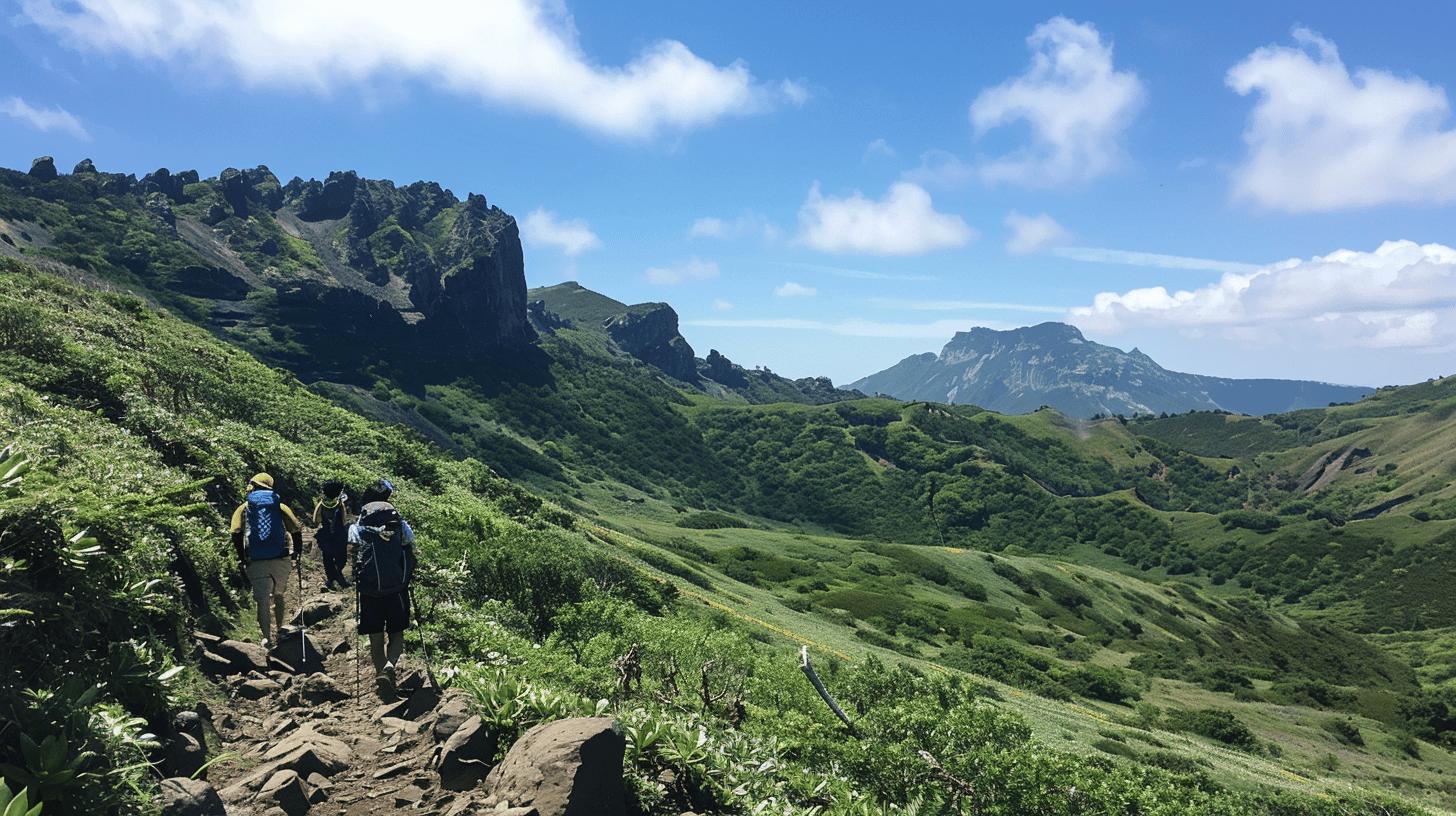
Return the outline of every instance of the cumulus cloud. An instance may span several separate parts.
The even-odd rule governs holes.
[[[13,96],[0,101],[0,112],[33,128],[45,132],[57,131],[67,133],[78,139],[89,140],[90,135],[79,120],[72,114],[59,107],[43,108],[34,107],[19,97]]]
[[[1203,288],[1170,292],[1162,286],[1096,294],[1090,305],[1071,309],[1071,320],[1086,329],[1111,332],[1141,328],[1164,328],[1188,331],[1216,331],[1229,338],[1251,344],[1316,347],[1423,348],[1456,341],[1456,249],[1438,244],[1420,245],[1410,241],[1389,241],[1372,252],[1340,250],[1327,255],[1272,264],[1248,273],[1225,273],[1218,281]]]
[[[652,267],[647,269],[645,274],[648,281],[652,283],[666,285],[674,285],[685,282],[705,280],[716,278],[719,274],[719,267],[715,262],[702,260],[695,257],[683,263],[671,266],[661,267]]]
[[[366,89],[387,81],[414,80],[491,103],[553,116],[587,129],[617,137],[643,138],[661,131],[700,127],[730,115],[757,112],[780,100],[800,105],[808,94],[799,82],[760,83],[741,61],[722,66],[703,59],[678,40],[653,41],[623,66],[597,64],[581,47],[573,20],[560,0],[493,0],[486,2],[435,0],[395,3],[372,0],[66,0],[22,0],[23,16],[77,48],[196,68],[229,70],[246,85],[324,92],[346,85]]]
[[[779,297],[811,297],[817,294],[817,288],[802,285],[796,282],[789,281],[781,285],[774,290],[774,294]]]
[[[981,166],[982,177],[988,181],[1044,186],[1089,180],[1113,168],[1123,153],[1119,142],[1144,100],[1143,84],[1134,72],[1114,69],[1112,46],[1103,42],[1095,26],[1058,16],[1036,27],[1027,40],[1033,59],[1024,74],[981,92],[970,107],[970,117],[978,136],[1003,125],[1024,121],[1031,129],[1032,143],[1025,148]]]
[[[727,300],[719,298],[714,300],[711,305],[713,310],[721,312],[730,311],[734,308],[734,304]]]
[[[918,185],[902,181],[891,186],[885,197],[877,201],[867,198],[857,191],[845,198],[825,197],[816,182],[799,212],[800,230],[799,241],[823,252],[893,255],[909,255],[965,245],[976,237],[976,233],[957,215],[939,213],[934,208],[930,195]]]
[[[1011,210],[1004,222],[1011,232],[1005,246],[1007,253],[1018,255],[1033,253],[1047,246],[1063,242],[1070,237],[1070,233],[1046,213],[1030,216]]]
[[[1271,208],[1289,211],[1324,211],[1397,202],[1447,202],[1456,199],[1456,129],[1445,127],[1451,110],[1444,90],[1417,77],[1402,77],[1381,69],[1359,68],[1352,75],[1342,61],[1334,43],[1304,28],[1294,29],[1295,47],[1273,45],[1258,49],[1229,71],[1225,81],[1237,94],[1258,96],[1243,136],[1249,152],[1234,174],[1234,194]]]
[[[600,247],[602,242],[583,219],[560,219],[552,212],[539,208],[529,214],[520,222],[522,237],[530,244],[556,248],[568,257],[575,257],[588,250]]]
[[[729,239],[747,236],[760,236],[766,240],[775,240],[779,234],[779,229],[762,215],[748,210],[732,220],[715,217],[705,217],[696,219],[690,227],[688,233],[688,238],[704,238]]]

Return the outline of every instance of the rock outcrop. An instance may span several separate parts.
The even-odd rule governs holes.
[[[684,382],[695,383],[698,377],[694,350],[680,333],[678,314],[666,303],[640,305],[621,315],[610,319],[605,325],[606,332],[620,348],[635,357],[662,370],[666,374]]]
[[[529,730],[511,748],[504,759],[488,775],[485,785],[492,795],[485,803],[500,806],[534,808],[542,816],[622,816],[625,812],[625,791],[622,773],[625,740],[611,718],[572,718],[541,724]]]
[[[50,156],[42,156],[33,160],[32,165],[29,171],[30,176],[41,181],[50,181],[56,179],[59,175],[54,163],[54,159]]]
[[[208,782],[184,777],[176,777],[161,780],[158,800],[162,816],[227,816],[223,801],[217,792]]]

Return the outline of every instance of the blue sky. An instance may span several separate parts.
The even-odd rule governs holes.
[[[842,383],[943,344],[956,329],[1069,319],[1097,341],[1142,349],[1170,368],[1232,376],[1282,376],[1379,385],[1456,372],[1456,238],[1450,234],[1456,191],[1456,127],[1448,105],[1456,74],[1448,43],[1456,13],[1441,4],[1245,3],[1202,14],[1189,4],[887,4],[414,2],[410,4],[263,0],[22,0],[0,22],[0,164],[24,169],[34,155],[53,154],[63,169],[86,156],[107,172],[267,165],[284,179],[349,168],[371,177],[438,180],[460,195],[479,191],[522,221],[531,285],[574,279],[624,301],[665,300],[676,306],[693,347],[794,376],[825,373]]]

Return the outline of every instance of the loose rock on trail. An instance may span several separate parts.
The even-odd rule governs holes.
[[[359,655],[361,681],[355,686],[355,651],[363,643],[354,636],[353,595],[322,591],[320,565],[308,559],[302,599],[296,582],[287,592],[292,626],[307,622],[307,637],[296,628],[271,649],[206,633],[195,633],[203,669],[213,676],[228,700],[213,711],[183,712],[178,718],[192,723],[192,735],[179,730],[173,751],[182,757],[162,787],[163,816],[367,816],[405,812],[465,816],[473,814],[559,816],[623,813],[622,738],[609,718],[565,720],[532,728],[496,765],[497,738],[473,712],[470,697],[461,691],[432,688],[424,672],[404,661],[394,697],[382,700],[375,692],[367,653]],[[195,780],[188,778],[209,754],[220,758]]]

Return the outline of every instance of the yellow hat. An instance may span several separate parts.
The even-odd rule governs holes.
[[[252,485],[269,489],[274,488],[274,481],[272,476],[265,472],[260,472],[251,478],[248,482]]]

